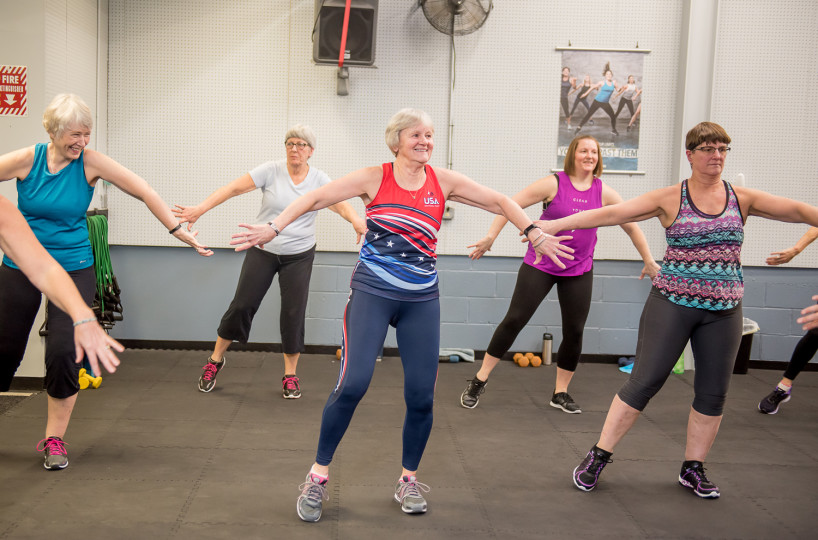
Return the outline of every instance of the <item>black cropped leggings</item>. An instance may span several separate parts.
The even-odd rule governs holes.
[[[789,363],[784,373],[784,377],[793,381],[812,358],[818,350],[818,329],[810,329],[801,339],[796,346],[793,352]]]
[[[641,315],[635,361],[630,378],[618,392],[619,398],[629,406],[642,411],[653,396],[661,389],[689,340],[691,345],[695,363],[693,409],[705,416],[721,416],[742,334],[743,320],[741,304],[729,310],[717,311],[681,306],[673,303],[654,287],[649,294]]]
[[[562,339],[557,356],[559,368],[569,371],[575,371],[580,358],[584,328],[590,309],[593,281],[593,269],[579,276],[555,276],[523,263],[518,273],[518,277],[507,314],[495,331],[487,349],[487,353],[499,359],[508,352],[519,334],[529,321],[552,288],[556,284],[562,320]]]
[[[579,125],[580,127],[585,125],[585,124],[593,115],[600,108],[610,117],[612,128],[615,132],[616,128],[616,116],[611,106],[608,102],[601,102],[594,100],[589,110],[585,116],[582,120]]]

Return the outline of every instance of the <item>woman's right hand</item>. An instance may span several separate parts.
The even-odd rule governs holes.
[[[818,327],[818,304],[806,308],[801,311],[802,317],[798,318],[796,322],[803,325],[803,330],[811,330]],[[811,300],[818,301],[818,295],[814,295]]]
[[[799,252],[797,248],[793,246],[779,252],[773,252],[766,260],[766,264],[771,265],[779,265],[784,264],[792,260]]]
[[[477,260],[483,256],[486,252],[490,251],[494,240],[491,236],[487,236],[482,239],[476,243],[471,245],[467,246],[467,248],[476,248],[469,254],[469,258],[473,260]]]
[[[192,226],[201,216],[204,212],[200,210],[199,206],[184,206],[176,204],[174,208],[171,209],[174,215],[179,221],[181,223],[188,223],[187,230],[192,232]]]
[[[76,362],[81,364],[83,357],[87,359],[94,373],[100,376],[101,372],[100,367],[104,367],[108,372],[113,373],[120,362],[114,351],[120,352],[124,351],[124,347],[105,332],[96,320],[77,325],[74,329],[74,339],[76,354]]]
[[[213,255],[213,251],[209,249],[205,246],[200,244],[195,238],[198,234],[198,231],[188,232],[183,227],[173,233],[173,236],[192,247],[196,250],[199,255],[205,256],[209,256]]]

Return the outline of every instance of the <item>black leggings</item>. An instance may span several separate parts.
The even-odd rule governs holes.
[[[583,98],[577,97],[574,102],[569,115],[567,116],[573,116],[574,112],[579,104],[581,103],[586,109],[586,111],[590,111],[590,107],[587,102],[587,98]]]
[[[617,393],[620,399],[628,405],[640,411],[644,410],[648,402],[661,388],[667,379],[689,340],[692,348],[695,364],[693,409],[706,416],[721,416],[742,335],[743,321],[741,305],[721,312],[682,306],[673,303],[654,287],[649,294],[641,315],[635,361],[630,378]]]
[[[0,269],[0,391],[8,391],[15,373],[23,359],[29,336],[41,302],[41,293],[20,270],[3,265]],[[46,367],[45,386],[49,396],[59,399],[69,398],[79,391],[78,377],[81,364],[76,363],[73,322],[67,314],[49,302],[47,306],[47,335],[45,345],[45,363]],[[86,304],[91,306],[96,292],[96,280],[93,266],[68,272]]]
[[[556,284],[562,320],[562,338],[557,357],[559,368],[572,372],[576,370],[580,358],[584,328],[590,308],[593,282],[593,269],[579,276],[555,276],[523,263],[519,271],[515,288],[507,314],[495,331],[486,352],[497,359],[505,355],[551,289]]]
[[[290,255],[278,255],[255,248],[247,250],[234,297],[229,307],[223,316],[217,332],[218,336],[224,339],[246,343],[248,339],[253,319],[276,274],[278,274],[281,299],[279,322],[283,354],[295,354],[304,352],[305,315],[309,291],[309,286],[315,251],[315,246],[302,253]]]
[[[634,113],[634,105],[631,99],[622,98],[619,102],[618,108],[615,114],[615,117],[619,117],[618,116],[626,104],[630,112],[630,117],[632,117]]]
[[[616,116],[612,108],[608,102],[601,102],[594,100],[589,110],[586,115],[580,123],[580,127],[585,125],[585,124],[593,115],[600,108],[609,115],[611,122],[612,128],[615,132],[616,128]]]
[[[812,358],[818,350],[818,329],[810,329],[801,339],[796,346],[793,352],[789,363],[784,373],[784,377],[793,381]]]

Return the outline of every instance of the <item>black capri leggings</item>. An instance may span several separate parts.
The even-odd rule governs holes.
[[[31,330],[39,308],[42,296],[40,292],[20,270],[3,265],[0,269],[0,391],[7,391],[23,358]],[[57,399],[65,399],[79,392],[78,376],[81,365],[76,362],[73,321],[67,314],[49,302],[48,306],[47,335],[45,345],[45,364],[46,368],[45,385],[48,395]],[[92,306],[96,288],[96,279],[93,267],[68,272],[86,304]]]
[[[784,377],[793,381],[812,358],[818,350],[818,329],[811,329],[803,336],[796,346],[793,352],[789,363],[784,373]]]
[[[488,354],[500,359],[505,355],[551,289],[556,284],[562,320],[562,338],[557,357],[557,367],[571,372],[575,371],[580,359],[584,327],[590,309],[593,281],[593,269],[579,276],[555,276],[523,263],[519,271],[515,288],[507,314],[495,331],[487,349]]]
[[[689,339],[692,348],[695,364],[693,409],[706,416],[721,416],[743,329],[743,318],[741,304],[729,310],[716,311],[680,306],[671,302],[654,287],[651,291],[642,312],[639,329],[635,363],[630,377],[618,393],[619,398],[628,405],[640,411],[644,410],[648,402],[662,388]]]
[[[279,321],[283,354],[296,354],[304,351],[305,317],[309,291],[309,285],[315,252],[314,247],[302,253],[290,255],[278,255],[256,248],[247,250],[234,297],[229,307],[222,318],[217,333],[220,338],[247,343],[253,319],[276,274],[278,273],[281,299]]]

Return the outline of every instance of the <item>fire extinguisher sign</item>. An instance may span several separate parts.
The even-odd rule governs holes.
[[[27,68],[24,66],[8,66],[4,65],[0,67],[0,116],[23,116],[27,115]]]

